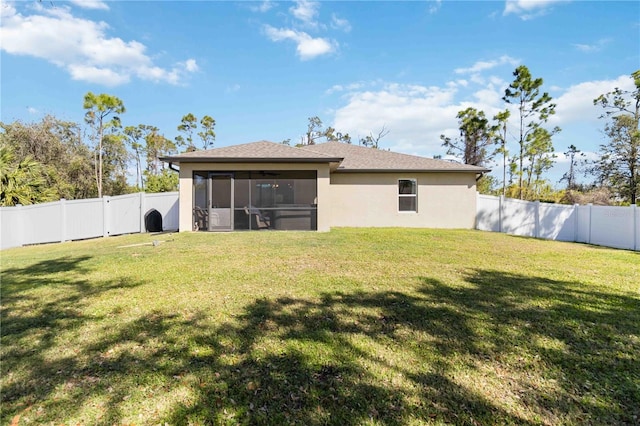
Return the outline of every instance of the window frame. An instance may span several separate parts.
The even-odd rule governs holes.
[[[397,178],[397,184],[398,206],[397,204],[398,213],[404,214],[406,213],[410,214],[414,214],[418,213],[418,182],[417,178]],[[415,201],[415,209],[411,210],[401,210],[400,201],[403,198],[413,198]],[[413,187],[415,190],[415,192],[410,194],[405,194],[401,193],[401,181],[409,181],[413,183]]]

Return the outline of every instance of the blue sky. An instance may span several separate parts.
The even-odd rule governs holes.
[[[491,115],[505,107],[501,98],[516,66],[526,64],[534,76],[544,78],[544,86],[557,104],[557,113],[549,123],[564,130],[553,138],[559,161],[550,177],[556,183],[568,165],[561,154],[571,143],[592,156],[603,141],[601,113],[592,103],[593,98],[616,87],[632,89],[631,73],[640,67],[640,3],[633,1],[418,1],[396,2],[361,1],[233,2],[211,1],[41,1],[1,2],[1,121],[34,121],[49,113],[68,120],[83,122],[82,98],[86,92],[114,94],[123,100],[128,111],[121,117],[124,125],[151,124],[173,139],[182,116],[190,112],[199,117],[210,115],[216,119],[216,147],[265,139],[277,142],[289,138],[296,143],[305,131],[308,117],[317,115],[327,124],[357,139],[385,128],[391,132],[382,140],[382,146],[398,152],[428,156],[445,154],[438,135],[457,135],[456,112],[472,105]]]

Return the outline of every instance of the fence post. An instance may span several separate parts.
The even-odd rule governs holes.
[[[589,214],[588,227],[588,239],[587,243],[590,244],[591,244],[592,229],[592,214],[593,204],[591,203],[588,204],[589,209],[588,210]]]
[[[500,195],[499,198],[499,204],[498,208],[499,212],[499,232],[502,233],[503,231],[503,209],[504,199],[504,195]]]
[[[638,225],[637,210],[637,206],[638,205],[635,204],[631,205],[633,218],[633,227],[634,245],[633,250],[636,251],[639,249],[638,236],[639,234],[638,229],[639,223]]]
[[[145,207],[145,193],[140,191],[139,196],[140,220],[140,233],[145,233],[146,231],[145,216],[146,205]]]
[[[536,200],[534,203],[535,210],[534,215],[535,222],[534,227],[534,234],[535,238],[540,238],[540,201]]]
[[[574,227],[573,238],[573,242],[577,242],[578,241],[579,231],[579,204],[575,203],[577,204],[574,204]]]
[[[108,237],[110,232],[109,229],[109,220],[110,208],[109,210],[110,197],[105,195],[102,199],[103,203],[103,237]]]
[[[25,244],[24,229],[24,214],[22,213],[23,207],[21,204],[16,204],[15,206],[18,212],[17,218],[16,231],[17,237],[18,235],[19,246],[24,246]]]
[[[66,199],[62,198],[61,198],[59,202],[60,203],[61,215],[61,222],[60,226],[61,232],[60,242],[64,242],[68,239],[66,238],[67,234],[67,230],[66,203]]]

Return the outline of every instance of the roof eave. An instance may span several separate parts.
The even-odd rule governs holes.
[[[178,163],[340,163],[344,158],[262,158],[234,158],[228,157],[224,158],[214,157],[192,157],[188,158],[172,157],[160,157],[159,159],[164,162]]]
[[[334,172],[343,173],[471,173],[480,174],[487,173],[491,171],[490,169],[479,169],[475,170],[465,169],[347,169],[337,168]]]

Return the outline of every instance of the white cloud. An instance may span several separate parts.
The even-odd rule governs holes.
[[[297,45],[296,49],[299,57],[303,60],[307,60],[336,51],[337,44],[335,42],[322,38],[314,38],[305,32],[288,29],[278,29],[265,24],[264,31],[272,41],[277,42],[285,40],[289,40],[294,41]]]
[[[330,95],[334,93],[343,92],[350,92],[364,88],[367,84],[364,82],[357,82],[344,85],[340,85],[340,84],[332,86],[331,88],[325,91],[325,94]]]
[[[605,38],[606,39],[601,39],[596,42],[592,44],[572,44],[578,50],[586,53],[597,52],[602,50],[605,46],[611,42],[611,39]]]
[[[99,0],[68,0],[73,4],[80,7],[87,9],[109,10],[109,6],[103,1]]]
[[[502,99],[507,82],[494,76],[483,80],[481,84],[464,80],[464,85],[459,81],[450,81],[439,87],[432,87],[391,83],[368,83],[358,82],[350,84],[335,85],[328,90],[327,94],[345,92],[345,105],[335,111],[334,127],[350,134],[355,139],[377,129],[383,122],[393,133],[393,141],[388,138],[386,147],[403,152],[430,155],[443,152],[439,137],[440,133],[454,138],[459,134],[456,114],[470,106],[483,111],[489,119],[506,107]],[[633,82],[629,76],[621,76],[612,80],[585,82],[569,87],[552,101],[557,104],[556,114],[549,119],[549,126],[568,126],[595,129],[599,127],[598,118],[602,113],[601,109],[593,106],[593,99],[618,87],[623,90],[633,90]],[[512,121],[510,128],[517,129],[516,112],[512,111]],[[571,137],[561,132],[560,137]]]
[[[33,107],[29,106],[28,108],[27,106],[27,110],[29,114],[34,115],[39,113],[39,110]]]
[[[331,27],[335,29],[339,29],[345,32],[350,32],[352,28],[348,20],[340,18],[336,15],[332,13],[331,23]]]
[[[11,4],[4,4],[2,10],[2,33],[0,34],[1,48],[10,54],[31,56],[46,60],[66,70],[73,79],[111,86],[127,83],[134,77],[146,80],[179,84],[188,73],[194,72],[198,69],[194,58],[178,64],[169,69],[156,66],[146,52],[146,46],[136,40],[127,42],[120,38],[107,36],[108,24],[75,17],[71,13],[69,7],[58,7],[50,9],[38,8],[37,13],[30,15],[22,15]]]
[[[183,63],[183,65],[186,71],[191,72],[195,72],[199,70],[199,68],[195,60],[196,59],[189,59]]]
[[[523,20],[529,20],[547,14],[551,9],[554,4],[567,2],[569,0],[506,0],[503,15],[516,14]]]
[[[453,80],[438,86],[411,85],[385,82],[359,82],[334,85],[326,93],[342,93],[343,105],[334,111],[333,127],[352,136],[354,142],[371,132],[375,133],[384,125],[392,133],[382,141],[382,146],[397,152],[426,156],[443,155],[445,151],[439,138],[441,134],[454,138],[459,136],[457,113],[469,107],[484,111],[487,118],[491,120],[497,113],[506,108],[502,98],[508,82],[496,77],[486,77],[479,83],[468,80]],[[631,91],[635,87],[631,77],[625,75],[609,80],[584,82],[565,88],[554,88],[553,102],[557,104],[555,115],[550,117],[546,127],[560,126],[564,131],[554,136],[554,145],[560,154],[561,148],[574,144],[590,158],[597,149],[603,125],[598,118],[602,113],[602,109],[593,105],[593,99],[616,88]],[[515,139],[518,126],[517,114],[512,105],[508,147],[513,153],[517,149]],[[555,183],[566,170],[565,157],[558,154],[557,162],[562,163],[549,173],[549,178]],[[494,168],[501,170],[501,165]]]
[[[119,73],[111,69],[105,68],[101,68],[94,66],[90,66],[78,64],[70,64],[66,67],[73,79],[94,83],[102,83],[108,86],[115,86],[127,83],[130,81],[130,75],[128,74]]]
[[[315,20],[318,14],[318,9],[320,5],[318,2],[307,0],[297,0],[294,5],[289,9],[293,16],[308,26],[315,28],[319,25]]]
[[[393,139],[385,140],[384,146],[396,151],[430,156],[442,152],[439,136],[443,133],[455,136],[457,127],[456,115],[458,111],[469,106],[481,106],[470,102],[457,103],[454,98],[458,90],[453,87],[432,87],[391,83],[386,83],[377,89],[353,92],[347,96],[347,104],[335,112],[334,127],[340,131],[347,132],[355,139],[377,131],[384,124],[393,134]]]
[[[624,75],[612,80],[607,80],[584,82],[574,85],[565,90],[563,94],[552,101],[557,105],[556,110],[556,114],[550,118],[549,122],[554,125],[562,126],[563,124],[580,121],[582,122],[587,121],[596,122],[603,112],[602,109],[593,105],[593,100],[602,94],[613,91],[617,87],[623,90],[633,91],[634,87],[634,83],[630,76]]]
[[[264,13],[268,11],[274,7],[274,3],[272,1],[268,0],[264,0],[263,2],[256,6],[250,6],[249,9],[254,12],[257,12]]]
[[[347,19],[341,18],[334,14],[332,14],[330,23],[322,23],[318,21],[320,2],[309,0],[296,0],[294,5],[289,8],[289,13],[296,19],[285,27],[277,28],[271,25],[267,24],[262,27],[265,34],[271,41],[278,42],[286,40],[290,40],[296,43],[296,51],[298,56],[303,60],[307,60],[311,59],[334,52],[338,49],[339,45],[336,40],[325,37],[315,37],[310,35],[309,32],[314,32],[327,31],[330,27],[334,30],[340,30],[346,32],[351,31],[351,24]]]
[[[511,57],[507,55],[504,55],[499,58],[494,60],[486,61],[478,61],[470,67],[466,68],[458,68],[454,70],[455,73],[460,74],[476,74],[499,66],[506,65],[516,66],[520,64],[520,60]]]
[[[428,12],[431,14],[435,14],[436,13],[440,10],[442,2],[442,0],[431,0],[429,4]]]

